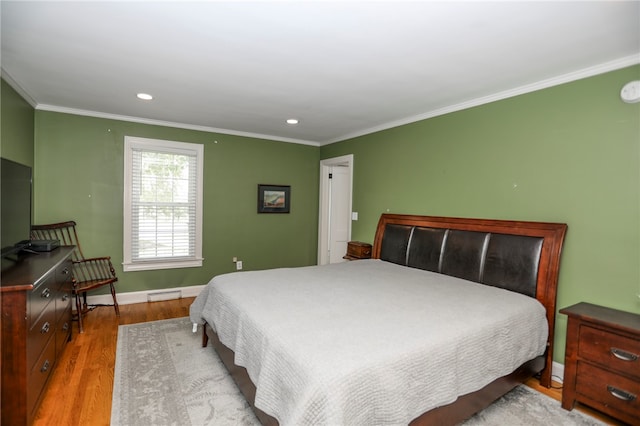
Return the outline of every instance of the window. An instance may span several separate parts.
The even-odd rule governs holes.
[[[124,271],[195,267],[202,265],[202,223],[203,163],[204,145],[141,138],[125,136],[124,181]]]

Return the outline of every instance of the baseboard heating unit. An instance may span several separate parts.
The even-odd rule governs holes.
[[[182,298],[182,290],[170,290],[168,291],[160,291],[156,292],[148,293],[147,298],[148,302],[153,302],[171,300],[178,299]]]

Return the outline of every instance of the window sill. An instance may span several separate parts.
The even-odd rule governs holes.
[[[183,268],[200,267],[202,266],[202,259],[193,259],[195,260],[171,261],[157,262],[151,261],[147,262],[123,263],[123,271],[126,272],[140,271]]]

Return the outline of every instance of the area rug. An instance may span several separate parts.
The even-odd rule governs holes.
[[[119,326],[111,418],[111,426],[161,426],[165,425],[186,426],[214,425],[219,426],[251,426],[260,424],[211,346],[201,348],[201,332],[192,333],[190,320],[186,317],[174,319]],[[485,410],[465,422],[465,426],[541,425],[586,426],[604,424],[575,410],[569,412],[561,408],[559,402],[521,384]]]

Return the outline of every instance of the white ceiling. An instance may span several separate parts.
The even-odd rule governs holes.
[[[640,62],[640,1],[550,2],[458,2],[349,1],[173,2],[22,2],[1,0],[1,61],[3,76],[38,109],[67,112],[161,124],[310,144],[321,145],[635,64]],[[140,91],[154,95],[153,101],[141,101],[134,96]],[[295,116],[301,123],[289,127],[284,120]]]

